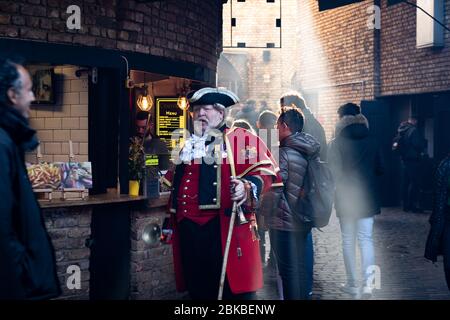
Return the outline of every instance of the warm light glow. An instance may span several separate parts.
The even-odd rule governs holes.
[[[145,89],[144,94],[139,95],[139,96],[136,102],[139,108],[143,111],[148,111],[152,108],[153,104],[153,100],[151,96],[147,93],[147,89],[146,91]]]
[[[178,98],[177,104],[180,109],[184,110],[188,109],[189,105],[187,98],[183,96],[182,96]]]

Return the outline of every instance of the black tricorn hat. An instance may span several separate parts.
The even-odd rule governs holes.
[[[188,97],[190,107],[197,105],[212,105],[217,104],[225,108],[232,106],[239,102],[239,98],[232,92],[226,89],[222,88],[215,88],[208,87],[197,90],[198,91],[193,91],[187,94],[187,99]]]

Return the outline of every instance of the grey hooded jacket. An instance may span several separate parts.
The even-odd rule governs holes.
[[[286,231],[297,231],[305,226],[297,219],[291,208],[295,208],[298,198],[300,194],[307,168],[308,162],[305,156],[312,158],[320,156],[320,143],[311,135],[304,133],[295,133],[282,140],[280,144],[279,159],[280,173],[284,185],[283,196],[279,202],[278,209],[269,217],[265,219],[269,228]]]

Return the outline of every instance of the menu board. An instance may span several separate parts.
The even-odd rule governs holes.
[[[175,130],[180,129],[186,128],[186,120],[187,114],[186,110],[180,109],[177,104],[178,98],[156,98],[156,133],[166,144],[170,152],[179,142],[179,139],[172,139],[172,134]]]

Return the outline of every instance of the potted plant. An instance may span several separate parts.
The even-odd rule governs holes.
[[[142,142],[142,139],[136,136],[130,139],[131,140],[129,150],[129,159],[128,163],[129,171],[129,195],[139,196],[139,185],[145,174],[145,159],[144,150]]]

